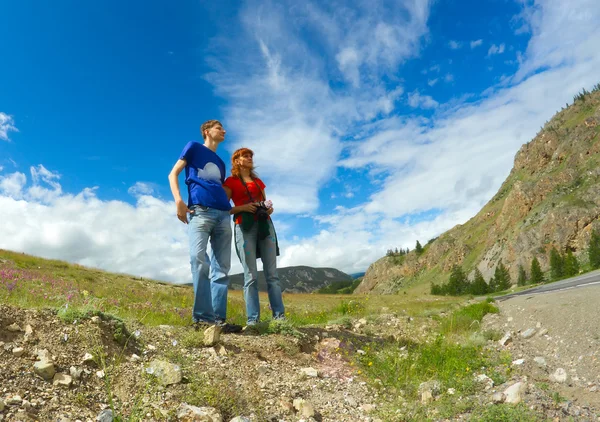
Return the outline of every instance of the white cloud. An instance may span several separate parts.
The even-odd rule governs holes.
[[[428,85],[432,87],[440,80],[437,78],[433,79],[428,80]]]
[[[449,48],[453,50],[461,49],[462,43],[459,42],[454,40],[450,40],[448,44]]]
[[[451,74],[449,73],[444,76],[444,81],[446,82],[450,82],[454,81],[454,76]]]
[[[191,281],[186,227],[176,219],[174,202],[164,201],[149,195],[138,194],[134,205],[117,200],[105,201],[98,199],[94,189],[88,188],[75,195],[62,193],[57,174],[40,165],[32,169],[32,178],[42,184],[50,183],[51,190],[37,184],[28,185],[25,174],[17,172],[0,177],[0,234],[0,248],[25,252],[48,258],[62,259],[83,265],[179,283]],[[242,272],[234,252],[232,256],[232,273]],[[140,183],[134,186],[144,186]]]
[[[14,124],[14,120],[13,117],[3,112],[0,112],[0,140],[9,141],[9,135],[8,137],[9,132],[13,131],[14,132],[18,132],[18,130]]]
[[[470,48],[473,49],[477,47],[482,45],[483,44],[483,40],[481,39],[477,39],[479,40],[474,40],[470,42]]]
[[[498,46],[496,44],[492,44],[489,49],[487,55],[488,57],[493,55],[500,54],[504,53],[505,49],[505,44],[503,43]]]
[[[136,182],[135,184],[128,189],[128,193],[133,196],[135,197],[139,197],[145,195],[151,195],[155,192],[154,188],[152,184],[147,182]]]
[[[432,96],[422,95],[417,91],[414,91],[408,95],[408,104],[414,108],[431,109],[435,108],[440,104],[431,97]]]

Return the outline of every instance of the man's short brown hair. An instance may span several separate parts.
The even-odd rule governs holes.
[[[205,131],[208,130],[217,125],[221,125],[222,126],[221,122],[217,120],[208,120],[201,125],[200,130],[203,137],[206,141]]]

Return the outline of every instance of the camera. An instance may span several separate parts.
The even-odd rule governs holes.
[[[268,220],[269,216],[268,210],[273,207],[272,206],[272,202],[269,200],[265,201],[261,201],[257,203],[256,215],[258,220]]]

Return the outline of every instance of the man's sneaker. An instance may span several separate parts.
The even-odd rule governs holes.
[[[231,333],[238,333],[242,331],[243,327],[240,325],[227,323],[225,322],[217,322],[217,325],[221,327],[222,331],[222,333],[226,334]]]

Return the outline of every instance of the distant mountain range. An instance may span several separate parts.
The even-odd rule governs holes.
[[[335,282],[344,281],[352,281],[353,277],[345,273],[333,268],[317,268],[306,266],[293,266],[289,267],[278,268],[278,274],[282,291],[290,293],[306,293],[318,290]],[[238,290],[243,288],[243,274],[230,275],[230,288]],[[266,291],[266,284],[263,272],[259,271],[259,291]]]

